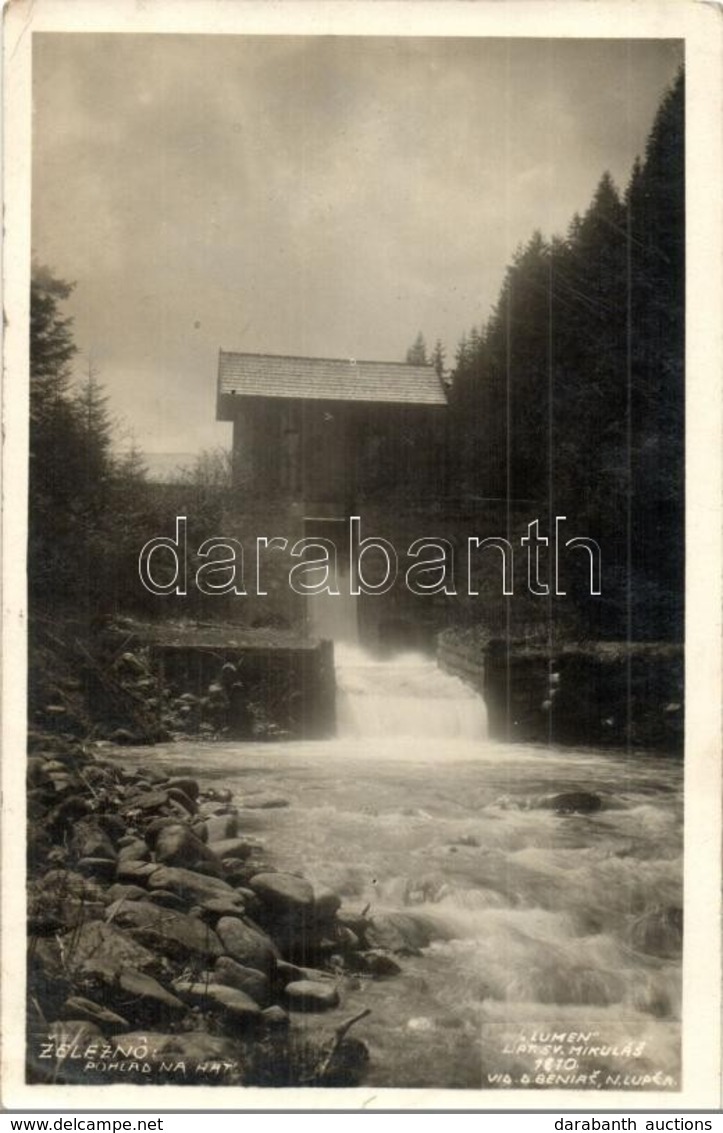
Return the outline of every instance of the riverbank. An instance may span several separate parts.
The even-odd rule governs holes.
[[[282,797],[233,798],[229,788],[203,787],[193,775],[169,776],[149,764],[134,770],[93,755],[76,742],[36,737],[28,765],[28,1081],[35,1083],[140,1083],[350,1086],[361,1082],[368,1057],[367,1045],[347,1032],[366,1012],[345,1013],[340,987],[345,977],[368,980],[394,975],[399,968],[389,951],[376,945],[383,924],[342,906],[341,897],[325,887],[313,886],[299,873],[277,871],[271,849],[246,830],[245,816],[285,805]],[[299,1030],[299,1019],[329,1015],[329,1026]]]

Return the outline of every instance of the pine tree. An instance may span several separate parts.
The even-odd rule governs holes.
[[[420,331],[413,345],[407,350],[406,357],[406,364],[413,365],[427,365],[428,363],[426,344],[422,332]]]

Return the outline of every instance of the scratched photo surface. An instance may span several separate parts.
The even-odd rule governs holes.
[[[668,39],[546,39],[33,32],[28,566],[28,837],[27,1084],[282,1087],[669,1092],[681,1091],[681,964],[683,938],[684,300],[685,234],[683,41]]]

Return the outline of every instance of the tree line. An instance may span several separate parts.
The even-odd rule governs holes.
[[[567,234],[546,239],[536,231],[508,267],[497,303],[485,325],[471,330],[458,345],[449,380],[449,416],[445,464],[452,494],[480,500],[492,497],[535,504],[538,514],[563,514],[584,525],[586,534],[596,533],[605,557],[606,594],[584,610],[592,634],[637,639],[678,638],[683,632],[684,539],[684,399],[685,301],[684,78],[682,72],[662,101],[642,157],[636,161],[626,188],[621,192],[604,172],[587,212],[573,218]],[[439,342],[430,358],[421,334],[409,351],[408,361],[438,363],[444,352]]]

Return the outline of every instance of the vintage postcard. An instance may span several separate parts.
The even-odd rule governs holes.
[[[4,578],[3,1105],[7,1108],[717,1109],[720,1104],[720,716],[721,10],[704,2],[476,3],[16,2],[4,12],[5,203]]]

